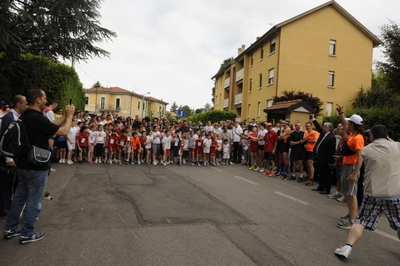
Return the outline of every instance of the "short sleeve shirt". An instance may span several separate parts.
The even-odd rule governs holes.
[[[347,143],[350,149],[354,151],[360,150],[363,149],[364,145],[364,138],[361,134],[357,134],[357,135],[354,136],[354,135],[349,136]],[[357,154],[355,154],[348,156],[344,156],[343,160],[343,164],[347,165],[351,164],[352,165],[356,164],[357,160]]]

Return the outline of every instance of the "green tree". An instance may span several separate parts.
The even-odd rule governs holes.
[[[213,107],[208,103],[207,102],[204,106],[204,110],[207,111],[208,111]]]
[[[227,66],[231,64],[234,60],[234,58],[232,57],[230,57],[226,59],[222,62],[218,71],[219,72]]]
[[[170,109],[171,112],[175,112],[176,114],[178,107],[178,106],[175,101],[174,101],[171,106]]]
[[[379,71],[384,73],[387,83],[387,87],[397,93],[400,93],[400,32],[400,28],[398,24],[393,21],[389,21],[389,23],[382,26],[381,29],[381,37],[384,43],[383,46],[384,49],[383,52],[387,62],[379,62],[377,66]]]
[[[101,85],[100,81],[96,81],[92,86],[92,88],[98,88],[102,87],[102,83]]]
[[[16,94],[21,94],[25,95],[27,90],[33,88],[41,88],[45,91],[47,96],[50,98],[56,99],[59,103],[60,108],[63,108],[68,103],[69,99],[73,99],[74,105],[79,109],[84,110],[85,101],[84,103],[85,93],[75,69],[67,65],[58,63],[48,58],[47,57],[28,54],[26,55],[22,55],[20,59],[14,63],[13,71],[8,73],[7,79],[11,88],[14,88],[12,94],[8,94],[9,98]]]
[[[109,56],[109,52],[100,48],[96,44],[116,37],[116,33],[100,26],[100,18],[101,16],[99,12],[101,0],[59,0],[55,1],[41,0],[25,0],[23,1],[1,1],[0,8],[0,52],[4,52],[10,57],[15,58],[24,53],[31,53],[37,55],[43,55],[55,59],[62,58],[72,60],[83,60],[97,56]]]
[[[191,116],[192,115],[192,111],[190,107],[187,105],[182,106],[181,108],[186,110],[186,117]]]
[[[213,87],[212,90],[212,97],[211,102],[214,103],[215,91],[215,87]]]
[[[293,91],[288,91],[284,90],[282,96],[278,97],[277,96],[273,98],[274,102],[274,103],[299,99],[303,100],[306,103],[311,107],[313,108],[314,112],[315,115],[319,114],[322,110],[322,108],[321,108],[323,104],[318,97],[313,97],[312,93],[308,93],[301,91],[297,91],[291,90]]]
[[[194,113],[195,114],[199,114],[205,111],[204,108],[198,108],[200,109],[196,109]]]

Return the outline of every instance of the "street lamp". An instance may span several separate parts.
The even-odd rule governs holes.
[[[142,101],[142,114],[141,118],[143,119],[144,111],[144,103],[145,95],[151,94],[149,93],[151,92],[146,92],[148,93],[143,94]]]

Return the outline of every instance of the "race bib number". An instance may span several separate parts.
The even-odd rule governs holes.
[[[114,139],[110,139],[110,144],[114,144]]]
[[[202,146],[202,145],[199,141],[198,146]]]
[[[124,141],[121,141],[120,144],[123,145],[124,145]]]
[[[81,143],[84,143],[85,142],[85,138],[82,138],[81,141]]]

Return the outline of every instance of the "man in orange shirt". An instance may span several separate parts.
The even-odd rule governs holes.
[[[348,215],[340,217],[341,222],[339,222],[337,226],[342,229],[350,229],[356,218],[358,210],[357,195],[357,181],[359,177],[359,172],[361,168],[363,160],[362,155],[362,150],[364,146],[364,140],[362,123],[363,119],[358,114],[353,114],[350,118],[346,118],[343,112],[343,106],[338,105],[337,110],[341,116],[343,125],[348,126],[349,136],[347,143],[348,147],[354,153],[350,155],[343,154],[343,163],[341,174],[341,194],[345,196],[349,211]],[[341,152],[343,153],[343,147]]]
[[[305,122],[306,132],[304,133],[303,142],[304,142],[306,143],[305,147],[306,151],[306,158],[308,175],[308,179],[306,183],[307,187],[308,186],[314,185],[314,171],[315,173],[314,164],[314,148],[319,137],[319,132],[312,130],[312,126],[311,122],[307,122],[306,124]]]

